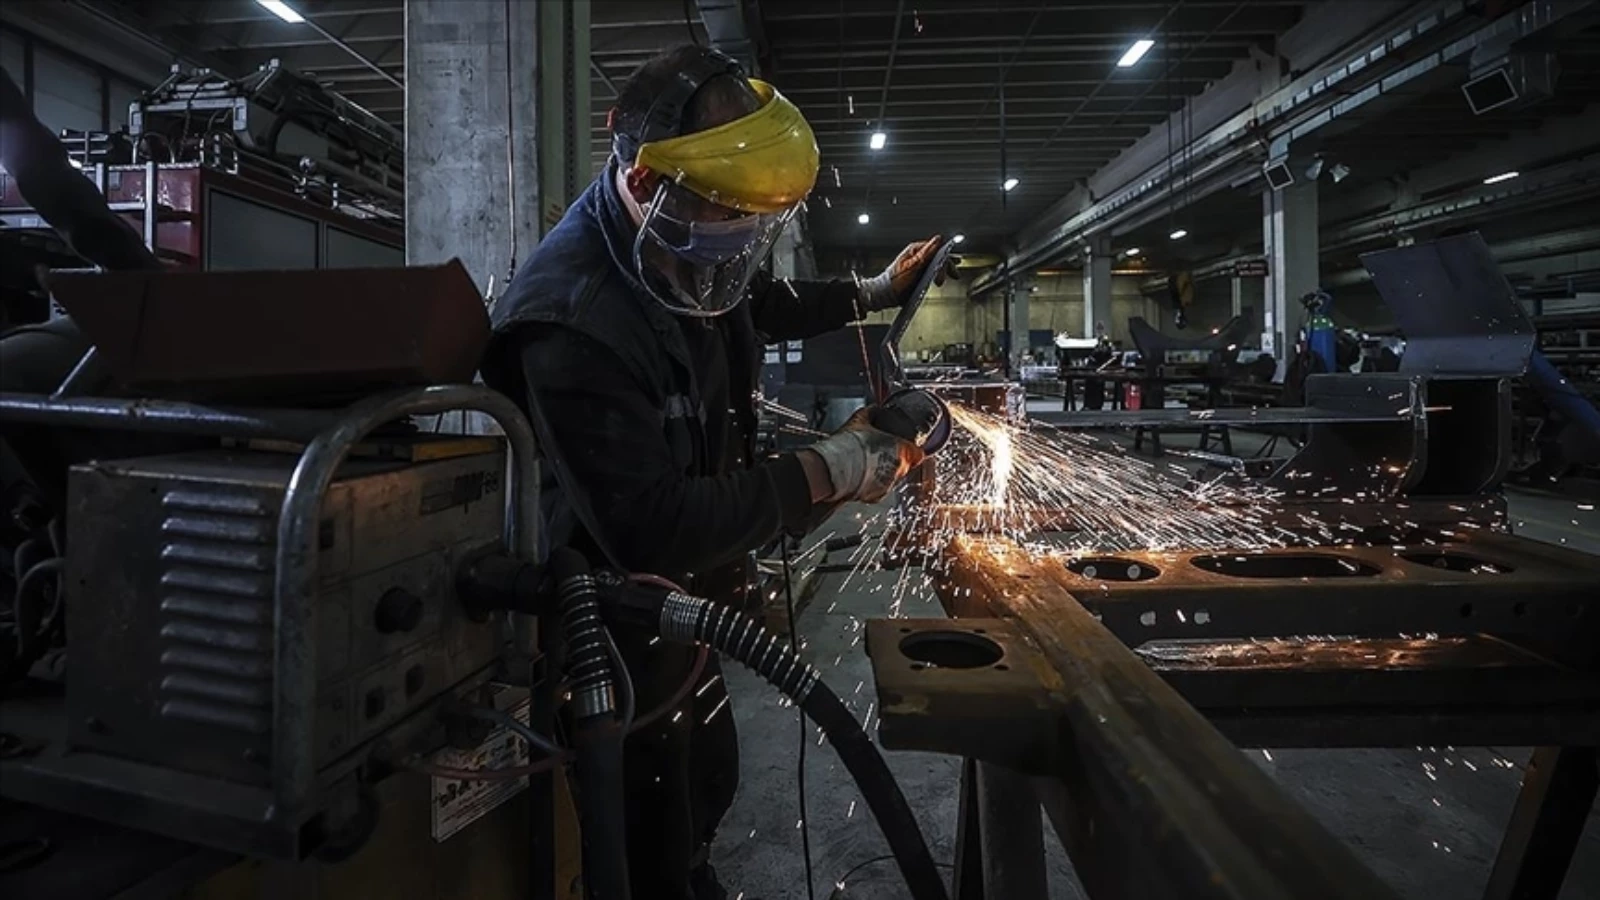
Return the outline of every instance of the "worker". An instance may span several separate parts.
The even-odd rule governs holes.
[[[749,78],[735,61],[713,50],[684,45],[645,62],[622,88],[610,116],[612,153],[605,168],[527,260],[491,311],[496,335],[485,358],[484,380],[523,403],[540,432],[548,464],[562,477],[545,483],[546,542],[569,543],[614,566],[673,577],[697,594],[735,603],[746,588],[748,555],[785,532],[801,532],[818,513],[844,500],[879,500],[922,456],[915,446],[869,426],[863,414],[808,449],[755,460],[756,394],[764,344],[810,337],[902,303],[936,254],[937,238],[909,245],[882,274],[862,279],[811,282],[773,278],[761,265],[815,183],[819,157],[812,132],[800,111],[768,84]],[[632,736],[626,750],[629,865],[635,892],[655,899],[726,897],[707,860],[709,841],[732,800],[738,776],[737,738],[714,661],[684,711]],[[669,699],[689,671],[689,652],[622,631],[616,637],[635,683],[640,711]]]

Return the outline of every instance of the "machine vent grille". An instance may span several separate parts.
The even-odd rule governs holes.
[[[162,496],[161,611],[160,712],[163,717],[264,736],[270,729],[272,703],[274,510],[260,497],[223,488],[172,491]]]

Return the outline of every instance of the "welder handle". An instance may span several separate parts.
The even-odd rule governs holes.
[[[880,403],[886,402],[894,391],[910,384],[903,373],[899,349],[900,343],[926,295],[940,275],[946,270],[952,250],[955,245],[954,240],[945,240],[924,268],[914,288],[900,308],[884,337],[880,350],[881,369],[876,400]]]

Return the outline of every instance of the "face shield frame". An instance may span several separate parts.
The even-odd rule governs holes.
[[[696,318],[715,318],[738,307],[756,274],[763,267],[775,243],[799,209],[799,203],[779,212],[740,214],[711,203],[675,183],[662,180],[634,240],[633,263],[644,287],[657,302],[673,314]],[[653,258],[646,256],[652,246],[662,252]],[[717,218],[698,218],[709,213]]]

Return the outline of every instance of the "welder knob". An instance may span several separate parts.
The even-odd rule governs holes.
[[[411,632],[420,624],[424,609],[424,605],[421,598],[403,588],[396,587],[391,589],[382,596],[376,605],[374,613],[374,625],[379,633],[386,634]]]

